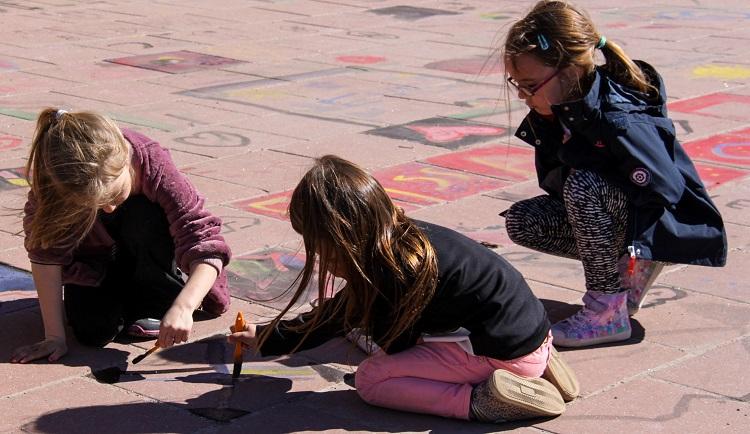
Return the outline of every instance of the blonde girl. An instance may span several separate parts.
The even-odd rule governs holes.
[[[203,208],[204,200],[174,165],[168,152],[154,141],[134,131],[120,128],[107,117],[91,112],[72,112],[50,108],[40,112],[27,166],[31,188],[25,208],[24,226],[25,242],[40,303],[45,335],[42,341],[16,349],[11,358],[12,362],[24,363],[44,357],[53,362],[66,354],[66,319],[76,338],[85,345],[103,346],[124,330],[136,336],[157,337],[162,348],[186,341],[193,324],[192,313],[200,307],[211,314],[220,314],[227,309],[229,298],[223,268],[229,261],[230,251],[220,234],[221,221]]]

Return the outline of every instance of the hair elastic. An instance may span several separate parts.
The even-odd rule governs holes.
[[[542,51],[546,51],[549,47],[549,43],[544,35],[540,33],[537,37],[539,45]]]
[[[595,48],[597,49],[601,49],[606,45],[607,39],[605,36],[601,36]]]
[[[63,109],[58,109],[55,114],[55,120],[59,120],[63,114],[68,113],[68,111]]]

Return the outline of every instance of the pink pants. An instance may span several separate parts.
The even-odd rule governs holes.
[[[365,360],[359,365],[355,378],[357,392],[363,400],[373,405],[399,410],[436,415],[461,419],[468,419],[471,394],[473,386],[487,379],[497,369],[503,369],[525,377],[540,377],[547,366],[552,340],[550,335],[539,348],[530,354],[516,359],[504,361],[481,356],[470,355],[453,342],[431,342],[421,343],[405,351],[391,355],[375,355]]]

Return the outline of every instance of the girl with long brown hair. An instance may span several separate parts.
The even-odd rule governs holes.
[[[30,190],[24,216],[25,246],[28,252],[41,309],[45,335],[42,341],[15,349],[11,362],[25,363],[43,357],[53,362],[67,353],[65,317],[80,343],[96,346],[105,345],[123,330],[140,337],[157,337],[159,347],[168,347],[187,340],[193,324],[192,314],[198,307],[217,316],[227,310],[229,295],[223,268],[229,261],[230,251],[220,234],[221,221],[203,208],[204,200],[174,165],[168,152],[154,141],[134,131],[119,128],[111,119],[93,112],[72,112],[48,107],[39,114],[27,167]]]
[[[558,386],[569,400],[578,393],[575,378],[556,353],[548,370],[548,361],[553,354],[546,312],[518,271],[490,249],[447,228],[409,218],[393,203],[377,180],[355,164],[334,156],[320,157],[295,188],[288,208],[293,229],[302,235],[307,260],[289,304],[268,326],[248,325],[245,331],[235,331],[228,340],[259,348],[263,355],[279,355],[314,347],[336,336],[344,336],[354,329],[371,340],[374,354],[359,366],[355,378],[358,393],[368,404],[457,418],[493,422],[562,414],[565,407]],[[318,304],[313,310],[290,320],[281,320],[307,289],[316,276],[318,284]],[[332,294],[337,278],[344,281],[343,288]],[[534,397],[518,392],[522,390],[533,392]]]
[[[514,242],[539,251],[582,260],[586,284],[583,308],[576,314],[553,325],[552,330],[556,345],[574,347],[627,340],[631,335],[630,316],[636,313],[665,262],[715,266],[725,265],[728,246],[722,218],[705,189],[689,157],[675,137],[674,125],[667,116],[665,87],[659,74],[648,63],[631,60],[619,45],[600,34],[587,14],[564,1],[544,0],[537,3],[526,16],[511,26],[502,51],[509,85],[530,109],[515,135],[535,148],[538,183],[548,194],[515,203],[504,215],[508,234]],[[595,53],[600,53],[605,61],[598,66]]]

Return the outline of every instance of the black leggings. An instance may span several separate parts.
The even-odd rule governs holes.
[[[78,341],[86,345],[103,346],[112,340],[127,324],[146,317],[161,319],[185,285],[180,271],[176,268],[174,243],[170,234],[166,217],[161,207],[141,195],[129,197],[113,214],[102,214],[100,218],[115,242],[114,255],[107,268],[105,278],[99,287],[91,287],[68,284],[64,286],[64,302],[68,321]]]
[[[623,191],[593,171],[577,170],[571,172],[564,185],[562,201],[552,196],[544,195],[517,202],[505,213],[507,231],[511,240],[520,245],[546,253],[581,260],[584,269],[586,289],[610,293],[626,291],[621,284],[617,264],[620,257],[626,250],[626,236],[629,200]]]

